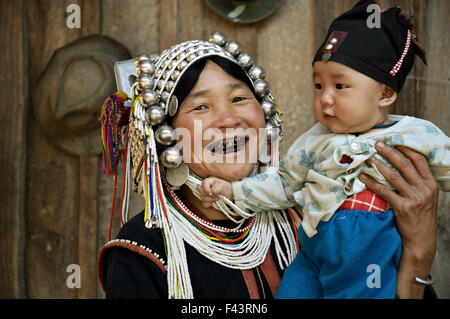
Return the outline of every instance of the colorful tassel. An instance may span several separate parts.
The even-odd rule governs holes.
[[[128,97],[124,92],[117,92],[117,93],[110,95],[103,104],[99,120],[101,124],[102,142],[102,156],[104,171],[107,176],[117,176],[117,170],[119,158],[121,154],[121,150],[119,150],[120,132],[120,126],[127,124],[126,118],[129,111],[125,110],[124,104]]]

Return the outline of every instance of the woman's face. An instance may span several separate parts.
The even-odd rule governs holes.
[[[259,135],[265,124],[264,116],[259,103],[251,91],[245,83],[231,76],[212,61],[207,62],[194,87],[182,103],[172,124],[182,136],[179,143],[182,147],[183,158],[191,170],[201,177],[215,176],[231,181],[241,179],[247,176],[256,162],[260,150]]]

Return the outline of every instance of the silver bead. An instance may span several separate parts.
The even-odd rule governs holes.
[[[142,61],[143,62],[145,60],[150,60],[150,59],[147,55],[143,54],[140,54],[135,58],[134,62],[137,69]]]
[[[154,64],[149,60],[144,60],[139,63],[139,68],[138,66],[137,70],[140,75],[144,74],[153,75],[155,70]]]
[[[162,69],[158,69],[157,71],[156,69],[154,76],[155,76],[155,80],[156,79],[160,77],[161,77],[162,73]]]
[[[226,36],[222,33],[217,31],[213,32],[212,32],[209,37],[209,42],[211,42],[223,47],[225,44],[227,40]]]
[[[171,61],[168,65],[168,69],[171,70],[175,67],[176,63],[176,61]]]
[[[152,90],[145,90],[142,94],[140,98],[141,105],[142,104],[148,106],[149,106],[153,105],[157,103],[159,98],[156,92]]]
[[[158,81],[156,86],[158,90],[162,90],[164,86],[164,82],[165,81],[162,80]]]
[[[155,138],[158,143],[167,146],[171,145],[174,141],[175,133],[174,129],[170,126],[166,125],[161,125],[155,132]]]
[[[163,102],[167,102],[169,97],[170,93],[166,91],[163,91],[161,94],[161,99]]]
[[[153,106],[146,110],[146,119],[151,125],[155,125],[159,124],[164,120],[165,114],[164,109],[163,109],[158,106]]]
[[[174,146],[173,147],[169,147],[165,149],[162,153],[160,157],[161,163],[167,168],[174,168],[179,166],[182,162],[182,157],[178,148]]]
[[[254,62],[254,60],[250,54],[246,53],[242,53],[238,56],[237,61],[244,69],[248,69],[253,66]]]
[[[180,75],[180,71],[176,70],[174,70],[171,75],[170,77],[173,81],[177,81],[176,80],[179,76]]]
[[[235,57],[238,56],[241,52],[241,46],[238,42],[234,41],[230,41],[225,44],[225,50],[229,52],[229,53]]]
[[[174,86],[175,83],[172,81],[168,81],[165,86],[166,91],[170,92]]]
[[[139,76],[137,80],[138,80],[139,84],[139,88],[142,90],[144,90],[151,89],[151,88],[153,84],[153,78],[150,76],[146,74],[142,74],[144,75]]]
[[[263,100],[261,104],[261,107],[264,113],[266,119],[268,119],[275,115],[276,111],[276,106],[271,102],[267,100]]]
[[[195,53],[191,53],[186,57],[186,61],[190,62],[197,58],[197,55]]]
[[[253,82],[253,83],[256,94],[260,97],[264,97],[270,93],[270,88],[269,84],[265,81],[261,79],[258,79]]]
[[[262,79],[264,80],[266,76],[264,69],[259,66],[255,65],[253,65],[248,72],[252,80]]]
[[[196,51],[196,47],[194,46],[190,46],[192,47],[188,47],[186,50],[186,53],[190,54],[195,52]]]
[[[177,70],[181,71],[187,66],[188,62],[184,60],[180,62],[177,66]]]

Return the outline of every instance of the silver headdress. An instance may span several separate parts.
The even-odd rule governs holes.
[[[254,87],[255,92],[262,101],[261,106],[265,116],[267,134],[272,143],[280,141],[281,133],[280,113],[271,92],[269,84],[265,81],[266,73],[262,68],[254,63],[254,59],[247,53],[243,52],[240,44],[235,41],[227,41],[226,37],[220,32],[213,32],[210,36],[209,41],[188,41],[175,45],[156,56],[139,55],[134,60],[138,76],[131,89],[130,96],[134,100],[132,113],[130,119],[130,137],[133,141],[131,151],[133,162],[133,176],[136,176],[137,191],[145,196],[144,179],[142,173],[136,170],[142,170],[141,162],[146,148],[150,151],[150,162],[158,161],[158,154],[148,146],[153,143],[150,139],[155,139],[157,143],[165,148],[159,155],[159,160],[165,169],[165,178],[170,185],[178,187],[188,181],[188,171],[182,160],[182,156],[177,147],[173,145],[176,139],[175,131],[165,120],[176,115],[179,106],[177,97],[173,94],[182,75],[194,62],[209,56],[219,56],[239,65],[244,69]],[[151,220],[156,221],[152,211],[147,216],[147,222]]]

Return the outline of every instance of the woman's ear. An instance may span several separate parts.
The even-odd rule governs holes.
[[[387,107],[393,104],[396,100],[397,96],[397,92],[388,86],[383,84],[382,93],[382,94],[379,105],[382,107]]]

